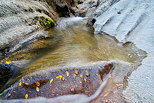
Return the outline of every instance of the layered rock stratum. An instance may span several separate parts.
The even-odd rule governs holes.
[[[131,75],[128,80],[128,85],[125,91],[123,92],[124,96],[129,103],[153,103],[154,99],[154,87],[153,89],[154,81],[154,72],[153,67],[154,69],[153,61],[154,63],[154,56],[153,58],[154,52],[154,46],[153,48],[154,42],[154,28],[153,30],[154,24],[154,19],[153,21],[154,13],[154,9],[153,4],[154,6],[154,1],[152,0],[102,0],[102,1],[96,10],[94,14],[94,18],[96,21],[94,25],[95,33],[96,34],[102,33],[106,33],[111,35],[115,37],[121,42],[132,42],[139,48],[147,52],[147,57],[142,61],[142,65],[137,68]]]

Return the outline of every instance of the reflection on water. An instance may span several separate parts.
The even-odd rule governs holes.
[[[133,63],[141,61],[144,57],[144,53],[143,51],[139,51],[133,44],[124,45],[120,45],[115,39],[107,35],[93,35],[93,33],[92,29],[88,28],[84,25],[77,25],[62,31],[59,31],[52,29],[48,31],[50,37],[40,40],[37,41],[31,44],[25,48],[25,49],[11,55],[10,57],[6,58],[6,60],[31,60],[30,64],[29,65],[23,72],[23,74],[31,73],[32,72],[45,68],[52,66],[61,65],[61,66],[68,65],[77,65],[80,63],[85,63],[93,61],[120,60]]]

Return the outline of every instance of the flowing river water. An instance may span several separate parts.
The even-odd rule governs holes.
[[[9,61],[30,60],[31,60],[30,64],[24,72],[28,72],[31,73],[32,71],[36,71],[44,68],[44,69],[48,67],[60,65],[59,66],[69,65],[74,64],[72,65],[77,65],[81,63],[85,63],[93,61],[93,62],[98,61],[99,61],[119,60],[131,63],[138,63],[145,57],[144,52],[136,48],[134,44],[130,43],[120,43],[114,38],[108,35],[94,35],[93,33],[93,29],[91,28],[86,27],[86,24],[78,24],[73,26],[67,28],[67,29],[59,31],[56,29],[49,29],[48,32],[49,37],[42,39],[32,43],[22,50],[19,51],[13,54],[4,60]]]
[[[134,44],[130,43],[119,43],[115,38],[105,34],[95,35],[93,33],[93,29],[89,27],[86,26],[86,23],[82,23],[80,24],[72,25],[63,30],[55,29],[57,28],[49,29],[47,30],[48,34],[48,38],[43,38],[30,44],[26,46],[21,50],[10,55],[6,58],[1,61],[21,61],[25,62],[29,61],[25,68],[20,72],[22,72],[20,76],[21,77],[30,73],[50,67],[55,66],[79,66],[79,65],[91,62],[94,64],[98,61],[105,61],[116,60],[123,61],[134,64],[137,67],[145,56],[145,52],[136,48]]]

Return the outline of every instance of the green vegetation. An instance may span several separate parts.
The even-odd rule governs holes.
[[[43,27],[49,28],[55,26],[56,24],[54,20],[48,18],[44,18],[44,19],[39,20],[40,25]]]

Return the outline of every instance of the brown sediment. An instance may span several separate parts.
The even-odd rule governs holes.
[[[108,64],[100,66],[99,66],[100,68],[97,67],[85,69],[83,68],[77,68],[65,69],[46,73],[46,75],[42,74],[41,70],[39,73],[23,77],[20,81],[16,82],[10,89],[7,94],[5,94],[3,95],[3,99],[17,99],[32,98],[41,96],[43,97],[52,98],[58,96],[72,94],[84,94],[88,96],[90,96],[94,94],[103,81],[101,78],[99,78],[98,74],[105,76],[114,68],[113,65],[114,64]],[[103,74],[98,71],[104,71],[104,70],[108,72],[103,72]],[[69,72],[69,75],[66,75],[66,72]],[[74,75],[75,73],[76,77],[74,78],[73,74]],[[88,76],[87,74],[88,72]]]

